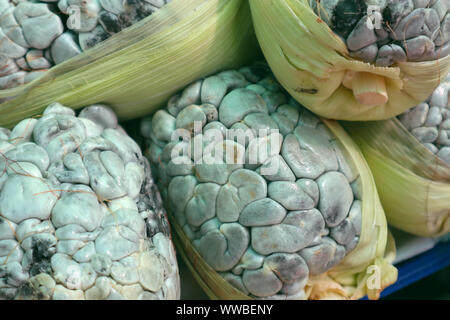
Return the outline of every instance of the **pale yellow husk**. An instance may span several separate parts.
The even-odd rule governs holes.
[[[450,232],[450,167],[431,152],[411,135],[408,131],[396,118],[388,120],[364,123],[354,122],[344,122],[344,126],[361,149],[370,167],[376,182],[381,201],[386,213],[389,224],[397,228],[416,235],[428,237],[437,237]]]
[[[0,105],[0,126],[9,128],[24,118],[39,115],[49,103],[56,101],[75,109],[95,103],[106,103],[114,109],[121,120],[135,118],[150,113],[170,98],[170,96],[198,78],[229,68],[235,68],[258,58],[259,49],[252,25],[248,1],[237,0],[174,0],[154,14],[83,53],[51,69],[42,77],[26,85],[12,89],[0,91],[0,98],[15,98]]]
[[[296,100],[315,113],[327,118],[353,121],[380,120],[390,118],[425,100],[444,78],[450,69],[450,55],[436,61],[399,63],[396,67],[379,67],[350,58],[345,44],[313,11],[306,0],[250,0],[251,11],[257,36],[265,57],[276,77],[283,86]],[[353,91],[343,85],[344,76],[350,72],[366,72],[380,76],[385,83],[388,102],[373,106],[363,105],[356,100]]]
[[[359,243],[355,249],[345,257],[339,265],[322,275],[310,278],[305,290],[306,295],[308,299],[358,299],[367,295],[370,299],[378,299],[381,292],[384,288],[394,283],[397,279],[397,270],[392,264],[395,257],[395,246],[393,238],[388,234],[386,219],[378,197],[376,187],[368,166],[357,146],[337,122],[329,120],[323,120],[337,138],[348,159],[352,161],[361,178],[362,186],[362,230]],[[178,251],[205,292],[212,299],[227,299],[246,300],[251,298],[232,286],[208,265],[192,245],[175,219],[171,219],[174,233],[174,241]]]

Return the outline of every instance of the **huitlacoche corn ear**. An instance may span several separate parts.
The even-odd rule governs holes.
[[[400,121],[411,134],[420,142],[450,166],[450,106],[449,102],[450,74],[446,79],[433,93],[427,100],[404,113],[398,117]]]
[[[41,114],[48,105],[56,101],[75,109],[98,103],[106,103],[113,109],[121,120],[133,119],[152,113],[183,87],[200,77],[229,68],[234,68],[259,58],[260,53],[250,16],[249,2],[240,0],[172,0],[150,16],[119,32],[88,50],[52,67],[39,78],[21,86],[0,91],[0,126],[10,128],[26,117],[31,117]],[[116,2],[101,0],[100,4],[105,8],[100,13],[98,27],[102,25],[101,14]],[[158,7],[162,1],[145,1]],[[140,2],[132,0],[132,4],[126,1],[123,8]],[[90,32],[78,32],[79,38]],[[60,39],[71,40],[63,34]],[[55,48],[55,52],[61,53],[65,51]],[[90,0],[82,3],[97,3]],[[55,47],[57,42],[59,38],[54,41]],[[53,60],[56,55],[51,53]],[[72,14],[67,21],[71,20]]]
[[[360,172],[334,135],[320,119],[298,104],[283,91],[266,66],[262,65],[223,72],[197,81],[169,100],[167,107],[142,122],[142,134],[149,142],[147,153],[157,175],[157,183],[174,219],[175,229],[184,230],[180,236],[186,238],[201,256],[203,260],[242,294],[237,298],[302,299],[322,297],[322,293],[316,293],[312,280],[325,274],[349,257],[358,255],[358,245],[365,247],[366,238],[360,243],[365,227],[362,221],[369,218],[365,207]],[[375,203],[371,209],[379,216],[380,233],[370,238],[371,246],[381,246],[383,253],[386,240],[386,226],[381,208]],[[360,257],[356,265],[362,273],[373,256]],[[351,297],[340,285],[335,285],[341,297]],[[196,263],[194,258],[194,269],[204,277]],[[332,287],[332,279],[322,289]],[[209,291],[219,290],[213,286],[209,283]],[[221,299],[235,297],[215,295]]]
[[[6,89],[30,82],[40,76],[52,66],[63,62],[94,46],[104,40],[150,15],[171,0],[82,0],[51,0],[44,3],[26,0],[22,1],[0,0],[0,89]]]
[[[61,52],[66,51],[78,44],[83,51],[93,46],[128,27],[152,14],[172,0],[69,0],[59,0],[57,4],[60,11],[69,16],[66,23],[68,31],[59,44]],[[78,41],[74,42],[69,31],[71,31],[77,35]]]
[[[341,37],[346,44],[351,56],[382,67],[387,67],[399,62],[412,61],[428,61],[447,56],[450,51],[449,39],[450,35],[450,16],[448,12],[450,4],[447,0],[309,0],[310,4],[318,16],[329,25],[332,30]]]
[[[55,39],[62,35],[64,28],[62,21],[58,16],[50,10],[47,4],[22,1],[17,3],[7,0],[0,0],[0,89],[9,88],[29,82],[40,75],[46,70],[52,66],[52,60],[49,54],[51,46]]]
[[[448,1],[377,0],[249,0],[256,33],[263,52],[276,77],[287,91],[300,103],[316,114],[327,118],[352,121],[384,120],[398,115],[426,99],[445,77],[450,70],[450,62]]]
[[[179,299],[179,282],[178,269],[165,212],[151,174],[149,163],[143,156],[137,144],[123,131],[111,109],[101,105],[90,106],[82,110],[77,118],[72,110],[55,102],[47,108],[42,117],[25,119],[16,125],[12,131],[0,128],[0,299]]]

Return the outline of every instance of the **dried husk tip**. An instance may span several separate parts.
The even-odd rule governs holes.
[[[370,107],[376,106],[381,104],[385,104],[388,100],[388,94],[386,90],[386,87],[384,78],[378,75],[373,74],[366,72],[361,72],[347,71],[344,77],[343,81],[343,85],[347,88],[352,90],[356,100],[361,104]]]

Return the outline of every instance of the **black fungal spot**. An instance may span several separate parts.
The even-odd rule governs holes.
[[[99,20],[100,22],[106,31],[111,34],[117,33],[121,31],[122,29],[121,24],[118,17],[112,13],[111,13],[107,11],[103,11],[100,13]]]
[[[383,21],[385,23],[393,24],[391,23],[395,22],[393,20],[393,16],[391,8],[392,7],[388,4],[384,9],[382,13]]]
[[[18,296],[23,298],[27,297],[31,297],[35,295],[35,291],[33,287],[32,287],[30,283],[25,283],[19,287],[18,290]]]
[[[43,293],[37,290],[31,283],[28,282],[23,284],[18,288],[17,293],[15,299],[22,300],[32,300],[36,299],[38,300],[42,300],[46,298]]]
[[[146,219],[146,226],[147,236],[151,237],[157,233],[161,232],[166,235],[170,237],[170,227],[168,223],[166,214],[160,193],[150,174],[150,165],[144,157],[144,165],[147,178],[144,181],[142,185],[138,202],[138,207],[147,210],[151,210],[154,214]],[[140,209],[140,212],[144,211]]]
[[[349,35],[361,18],[367,14],[367,6],[365,2],[360,0],[345,0],[339,2],[335,8],[333,12],[332,19],[332,29],[337,33],[345,38]]]
[[[37,263],[33,264],[33,265],[30,270],[30,275],[33,276],[37,275],[41,273],[45,273],[49,274],[52,272],[51,267],[51,265],[49,261],[44,261]]]
[[[48,240],[39,239],[33,238],[32,242],[33,254],[33,260],[37,262],[45,261],[46,260],[50,259],[53,254],[53,250],[50,250],[52,243]]]
[[[151,15],[155,11],[155,7],[145,1],[141,0],[126,0],[125,11],[120,14],[119,19],[122,25],[122,29],[130,26],[134,23],[143,19]]]
[[[159,230],[159,226],[157,222],[156,221],[151,219],[147,219],[147,225],[146,223],[147,229],[147,237],[152,237],[156,234],[157,234]]]
[[[51,242],[47,240],[32,238],[32,257],[33,261],[30,271],[31,277],[38,274],[43,273],[51,274],[52,270],[50,260],[54,253],[54,249]]]
[[[5,288],[0,288],[0,300],[11,300],[15,298],[17,290],[15,288],[3,287]]]
[[[141,1],[141,6],[136,10],[137,12],[136,16],[138,21],[143,19],[149,16],[155,12],[155,8],[147,5],[149,4],[144,1]]]
[[[385,8],[382,10],[383,24],[385,25],[385,29],[387,30],[395,28],[402,18],[406,16],[414,10],[414,6],[412,2],[408,0],[397,0],[395,1],[389,1]]]
[[[89,48],[93,47],[97,44],[109,38],[109,34],[108,33],[103,30],[105,29],[99,28],[102,29],[98,31],[88,40],[87,40],[85,44],[87,48]]]
[[[267,75],[267,74],[270,70],[269,66],[265,64],[256,64],[254,65],[249,67],[251,73],[260,79]],[[250,81],[252,80],[250,79],[246,79]]]

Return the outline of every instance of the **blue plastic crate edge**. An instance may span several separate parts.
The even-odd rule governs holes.
[[[450,242],[441,242],[431,249],[423,253],[398,264],[396,266],[398,270],[398,278],[397,282],[383,290],[380,296],[382,298],[387,296],[410,285],[411,284],[420,280],[450,265]],[[367,300],[366,296],[361,300]]]

